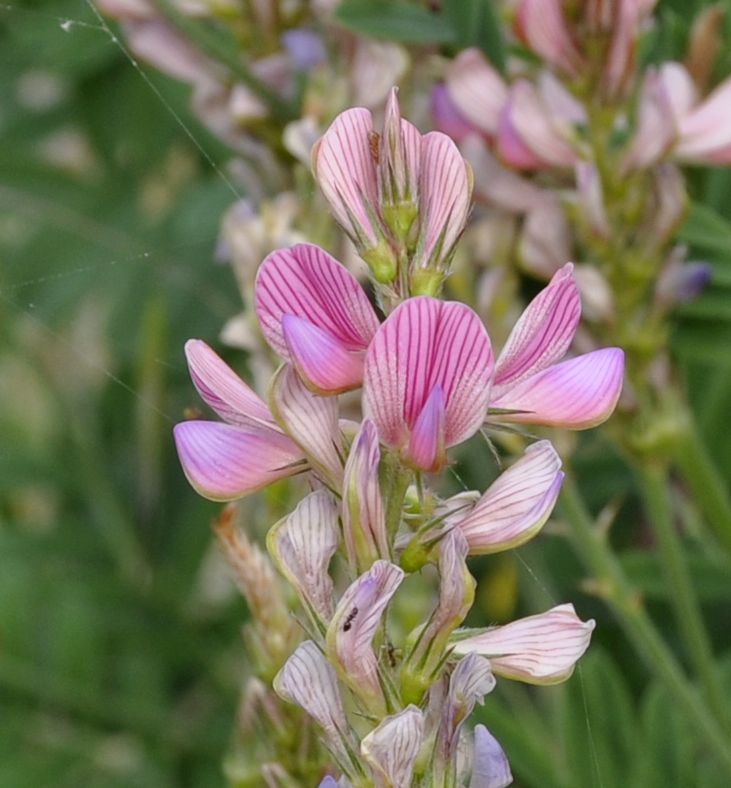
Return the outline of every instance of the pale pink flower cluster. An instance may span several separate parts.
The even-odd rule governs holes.
[[[326,777],[321,785],[411,786],[415,774],[430,773],[438,783],[499,788],[512,780],[503,749],[483,726],[468,734],[463,725],[500,676],[540,684],[564,681],[588,646],[594,622],[581,620],[569,604],[503,626],[468,632],[458,631],[474,600],[475,582],[468,570],[467,557],[515,548],[537,534],[550,516],[563,482],[560,457],[547,439],[534,443],[484,491],[441,499],[432,483],[448,464],[450,451],[493,421],[583,429],[603,422],[614,410],[622,385],[624,358],[620,348],[608,348],[566,358],[580,318],[581,304],[572,265],[565,264],[525,310],[496,359],[485,327],[476,313],[464,304],[423,295],[405,298],[383,319],[359,283],[344,266],[316,245],[299,244],[270,253],[259,268],[255,284],[255,308],[264,338],[283,363],[272,378],[266,403],[201,340],[189,340],[185,349],[191,376],[200,396],[222,421],[188,420],[175,426],[175,441],[185,473],[197,492],[214,501],[235,500],[291,475],[307,475],[312,491],[268,533],[267,546],[277,567],[295,589],[309,620],[308,635],[277,675],[274,688],[284,698],[301,706],[318,723],[341,778]],[[367,256],[373,242],[408,253],[394,258],[397,270],[438,270],[441,275],[469,207],[468,167],[444,135],[423,136],[399,116],[393,92],[382,137],[374,136],[366,110],[349,110],[336,119],[315,150],[313,169],[335,215]],[[432,562],[439,575],[439,594],[430,618],[402,643],[392,643],[385,612],[406,576]],[[340,419],[339,394],[361,390],[362,421]],[[407,488],[414,479],[420,494],[405,503]],[[339,553],[339,571],[331,574],[330,565]]]
[[[578,252],[574,242],[577,233],[605,243],[612,239],[606,206],[608,182],[615,192],[628,183],[645,190],[643,232],[637,244],[652,250],[663,248],[683,218],[687,202],[679,166],[731,164],[731,79],[727,79],[706,95],[682,63],[666,62],[641,72],[637,69],[638,41],[651,23],[654,0],[592,0],[581,5],[560,0],[518,0],[513,5],[515,38],[539,59],[538,64],[512,60],[503,74],[477,49],[462,50],[446,67],[444,82],[433,89],[432,113],[436,126],[453,135],[474,168],[476,196],[504,215],[518,217],[517,259],[524,269],[545,279]],[[612,309],[610,293],[598,270],[582,266],[577,270],[583,290],[595,303],[597,316],[607,318]],[[677,300],[683,300],[688,291],[679,286]],[[610,142],[597,146],[598,138]]]

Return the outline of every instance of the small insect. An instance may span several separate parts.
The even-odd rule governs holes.
[[[378,133],[371,131],[368,136],[368,141],[371,157],[374,163],[378,165],[380,153],[380,138]]]
[[[345,622],[344,621],[343,630],[344,632],[348,632],[351,629],[352,623],[354,619],[358,613],[358,608],[354,606],[348,615]]]

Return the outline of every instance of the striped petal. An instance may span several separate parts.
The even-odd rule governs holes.
[[[426,296],[409,299],[397,307],[379,329],[366,354],[364,381],[364,402],[366,411],[376,424],[382,441],[393,448],[406,448],[410,433],[435,386],[440,386],[444,396],[445,418],[445,447],[453,446],[469,438],[480,426],[484,418],[493,368],[492,352],[486,331],[479,318],[468,306],[454,302],[444,302]]]
[[[378,661],[372,646],[372,640],[380,623],[382,614],[404,577],[404,570],[386,561],[381,560],[374,563],[370,570],[353,582],[344,593],[338,605],[327,632],[327,651],[330,662],[336,665],[342,677],[355,693],[370,703],[380,705],[384,703],[378,672]]]
[[[435,268],[443,271],[450,258],[454,247],[464,228],[471,205],[472,185],[471,171],[454,142],[443,133],[431,132],[422,137],[419,193],[419,234],[412,262],[414,268]]]
[[[378,319],[361,286],[348,270],[321,248],[310,244],[299,244],[289,248],[277,250],[269,255],[261,265],[257,274],[255,289],[255,303],[257,315],[266,340],[279,355],[289,361],[290,353],[282,326],[282,319],[286,314],[302,318],[337,340],[346,351],[361,351],[366,348],[379,325]]]
[[[529,304],[514,327],[496,363],[492,397],[496,399],[523,380],[541,371],[563,357],[571,344],[580,318],[581,310],[580,295],[574,276],[572,263],[568,263],[555,274],[549,284]]]
[[[441,710],[441,717],[436,740],[434,767],[437,777],[433,784],[444,785],[456,785],[457,762],[460,737],[464,724],[472,713],[476,704],[482,704],[485,695],[494,689],[496,682],[489,662],[478,654],[471,653],[461,659],[450,676],[447,694]]]
[[[346,744],[350,738],[350,730],[340,696],[335,672],[314,642],[308,640],[301,643],[276,676],[273,683],[275,691],[285,700],[300,706],[322,727],[332,745],[341,753],[348,748]]]
[[[185,353],[191,378],[202,399],[222,418],[229,423],[241,426],[274,426],[272,415],[263,400],[202,340],[192,339],[185,343]]]
[[[389,558],[389,547],[385,524],[385,510],[379,482],[380,449],[376,427],[369,419],[365,418],[354,440],[345,467],[343,489],[343,532],[346,551],[350,565],[359,572],[365,572],[378,558]]]
[[[477,48],[463,50],[447,67],[446,82],[450,97],[461,114],[479,130],[490,136],[497,134],[500,112],[507,99],[508,90],[502,78]]]
[[[453,520],[467,540],[472,555],[493,553],[517,547],[532,538],[542,527],[552,512],[562,484],[561,460],[549,441],[540,441],[528,447],[522,457],[516,462],[493,483],[466,516],[457,515]]]
[[[267,534],[267,546],[279,569],[299,594],[305,604],[324,622],[330,621],[333,611],[333,584],[328,572],[329,563],[338,547],[340,534],[338,522],[338,508],[332,496],[326,490],[318,490],[305,497],[292,513],[273,526]]]
[[[519,37],[537,54],[546,61],[562,69],[571,76],[575,76],[581,65],[581,58],[575,42],[569,30],[563,11],[563,3],[559,0],[521,0],[517,10],[516,21],[516,31]]]
[[[387,717],[361,741],[361,752],[365,761],[370,767],[377,780],[376,784],[396,788],[410,788],[415,764],[424,738],[424,713],[414,705],[410,705],[398,713]]]
[[[336,394],[359,387],[362,381],[363,369],[363,351],[348,351],[341,342],[325,330],[314,325],[305,319],[291,315],[284,315],[282,319],[282,327],[289,357],[303,381],[314,391],[323,395]]]
[[[376,214],[378,199],[376,167],[371,148],[371,142],[374,133],[371,113],[366,108],[352,108],[338,115],[326,132],[313,149],[312,166],[315,177],[326,198],[337,221],[356,244],[364,248],[371,248],[377,246],[381,233]]]
[[[508,760],[501,746],[484,725],[478,723],[474,730],[473,759],[472,771],[469,788],[506,788],[512,783],[513,779]]]
[[[553,608],[545,613],[517,620],[506,625],[490,629],[482,634],[461,640],[454,644],[454,653],[459,654],[477,653],[489,658],[493,672],[504,677],[523,681],[534,684],[550,684],[562,682],[570,676],[576,663],[588,647],[595,622],[591,620],[584,622],[580,620],[571,604],[565,604]]]
[[[501,414],[500,419],[504,421],[562,427],[570,429],[585,429],[596,426],[606,420],[614,410],[622,388],[624,368],[624,352],[618,348],[603,348],[577,357],[553,366],[523,380],[513,388],[491,401],[491,407],[519,411],[518,413]]]
[[[307,389],[291,365],[283,365],[275,374],[271,384],[270,397],[273,413],[284,430],[304,452],[314,469],[328,485],[340,491],[343,477],[342,445],[338,419],[338,403],[336,398],[318,396]]]
[[[242,428],[217,422],[192,420],[177,424],[174,428],[174,437],[179,457],[188,481],[201,496],[216,501],[226,501],[238,499],[275,481],[300,472],[304,467],[304,456],[294,442],[280,432],[269,428]]]

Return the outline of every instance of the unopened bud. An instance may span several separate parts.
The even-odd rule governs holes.
[[[388,284],[394,281],[398,272],[398,262],[396,254],[391,246],[386,239],[382,237],[376,245],[370,248],[360,251],[360,255],[370,268],[376,281],[382,284]]]

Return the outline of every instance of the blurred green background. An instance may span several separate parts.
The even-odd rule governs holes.
[[[232,274],[213,261],[220,216],[235,197],[174,116],[178,114],[212,160],[223,165],[229,153],[189,114],[186,89],[143,66],[164,101],[129,62],[83,1],[0,4],[0,758],[0,786],[202,786],[222,784],[221,761],[229,742],[245,661],[239,630],[247,611],[228,583],[211,543],[209,524],[219,508],[195,495],[182,477],[171,442],[171,426],[196,399],[181,355],[184,340],[195,335],[214,342],[224,321],[241,308]],[[485,559],[475,565],[483,614],[489,621],[519,610],[541,610],[556,601],[575,600],[582,615],[599,621],[593,648],[570,684],[536,693],[503,681],[480,714],[509,752],[519,786],[720,786],[712,761],[704,760],[703,745],[635,655],[584,579],[583,571],[557,532],[511,558]],[[731,468],[728,414],[731,407],[731,178],[728,171],[693,174],[694,205],[683,234],[699,257],[715,263],[714,282],[698,301],[682,309],[674,339],[676,353],[707,442],[721,468]],[[599,434],[586,436],[577,460],[585,492],[596,511],[611,500],[620,508],[614,536],[624,563],[672,645],[674,626],[661,573],[647,539],[630,477]],[[689,561],[718,655],[731,648],[731,570],[728,559],[694,543],[691,532]],[[661,24],[651,39],[652,57],[678,56],[684,46],[690,14],[703,3],[662,2]],[[724,659],[725,683],[731,698],[731,661]],[[731,53],[725,51],[718,68],[731,72]]]

